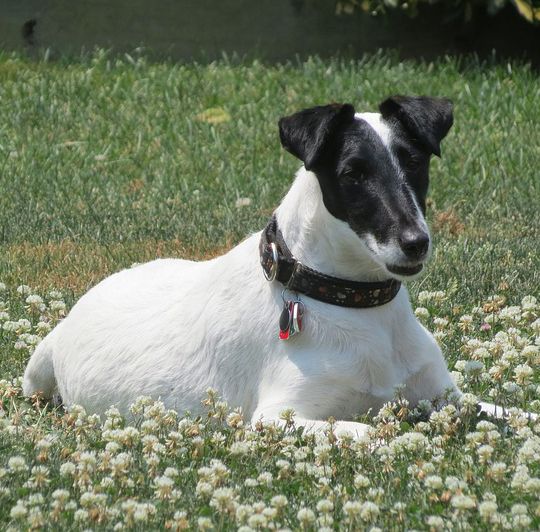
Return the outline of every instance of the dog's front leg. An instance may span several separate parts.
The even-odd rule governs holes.
[[[358,441],[368,437],[369,425],[356,422],[339,420],[340,421],[327,421],[310,419],[294,413],[291,417],[291,409],[286,407],[282,408],[257,409],[252,418],[252,425],[255,426],[260,423],[267,424],[273,424],[283,428],[287,428],[293,426],[297,428],[302,427],[307,434],[324,434],[331,430],[338,438],[349,435]]]
[[[484,402],[479,403],[481,413],[482,412],[491,417],[498,419],[504,419],[508,418],[510,414],[508,409],[506,409],[502,406],[496,404]],[[521,413],[530,419],[528,420],[535,421],[538,419],[538,414],[530,412],[520,410]]]

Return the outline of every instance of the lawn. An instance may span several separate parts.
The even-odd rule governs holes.
[[[409,411],[399,397],[373,421],[373,443],[336,442],[332,435],[314,440],[295,431],[252,430],[210,391],[207,418],[179,416],[143,399],[133,408],[139,422],[130,428],[112,409],[104,422],[77,410],[67,413],[51,405],[22,399],[18,380],[35,345],[87,289],[112,271],[160,256],[207,258],[222,252],[262,226],[289,186],[299,162],[280,148],[276,125],[279,117],[311,105],[337,101],[352,102],[359,111],[374,110],[386,96],[397,93],[448,96],[455,102],[455,124],[443,145],[443,158],[432,160],[429,214],[436,251],[424,277],[408,285],[419,317],[435,333],[462,389],[477,396],[540,412],[540,259],[540,176],[540,81],[537,73],[520,63],[492,64],[449,58],[434,63],[400,62],[391,55],[376,55],[357,61],[315,59],[283,65],[223,61],[201,66],[149,62],[136,55],[117,58],[101,51],[85,57],[47,62],[0,54],[0,388],[0,528],[23,529],[200,529],[331,528],[400,530],[405,529],[539,529],[540,523],[540,426],[514,415],[508,423],[477,422],[468,395],[463,405],[428,416]]]

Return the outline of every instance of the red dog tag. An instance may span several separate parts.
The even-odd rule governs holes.
[[[280,330],[279,333],[279,338],[286,341],[296,334],[302,331],[303,324],[304,306],[300,300],[294,301],[289,300],[284,302],[284,307],[280,316],[279,325]]]
[[[284,301],[284,307],[280,316],[279,323],[279,327],[280,329],[279,334],[279,338],[283,340],[289,339],[290,335],[290,329],[292,321],[292,308],[293,302],[289,301]]]

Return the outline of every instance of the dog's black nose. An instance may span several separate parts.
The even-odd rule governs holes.
[[[406,232],[401,235],[400,240],[400,246],[404,254],[411,260],[419,260],[425,257],[428,251],[430,239],[428,234],[422,231],[423,232]]]

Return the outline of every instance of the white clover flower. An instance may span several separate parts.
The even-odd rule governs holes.
[[[62,489],[56,489],[52,494],[53,499],[64,502],[68,500],[70,496],[70,492],[68,490]]]
[[[20,338],[28,345],[31,346],[36,346],[40,343],[42,339],[40,336],[32,334],[22,334]]]
[[[495,424],[489,421],[485,420],[482,420],[477,423],[476,428],[478,431],[482,432],[486,432],[494,430],[497,428]]]
[[[490,445],[482,445],[477,449],[477,453],[479,457],[481,463],[485,463],[490,460],[491,457],[494,451],[494,448]]]
[[[505,392],[509,394],[518,394],[521,390],[520,386],[516,383],[512,382],[507,382],[503,383],[502,387]]]
[[[83,509],[79,509],[75,511],[74,516],[74,520],[77,522],[84,522],[89,520],[89,514],[87,510]]]
[[[527,295],[522,298],[521,302],[521,306],[523,310],[532,311],[537,309],[538,307],[538,302],[537,298],[531,295]]]
[[[261,513],[256,513],[251,515],[248,519],[248,525],[254,529],[258,529],[265,528],[267,525],[267,519],[265,515]]]
[[[464,393],[460,398],[460,402],[462,409],[468,412],[475,413],[476,409],[479,402],[477,396],[471,393]]]
[[[437,475],[430,475],[425,477],[424,482],[425,486],[433,490],[442,488],[444,485],[443,481],[441,477]]]
[[[437,516],[431,515],[426,518],[426,523],[430,528],[432,530],[444,530],[445,526],[445,522],[443,518],[439,516]]]
[[[171,478],[175,478],[179,476],[179,472],[177,468],[171,467],[167,467],[164,472],[163,475],[168,477]]]
[[[120,451],[122,447],[121,446],[118,442],[115,441],[111,441],[106,444],[105,449],[108,453],[113,454],[115,454]]]
[[[32,290],[31,289],[28,285],[23,285],[25,284],[18,286],[16,290],[20,295],[25,296],[30,295]]]
[[[488,471],[491,478],[496,481],[502,481],[504,478],[508,467],[506,463],[502,462],[494,462],[490,467]]]
[[[234,510],[235,495],[233,489],[228,487],[226,488],[219,488],[214,491],[209,505],[222,512],[232,510]]]
[[[528,512],[527,506],[524,504],[514,504],[511,509],[511,514],[514,515],[520,515],[527,514]]]
[[[257,481],[261,484],[263,484],[267,486],[271,486],[272,484],[273,478],[271,473],[269,472],[263,472],[257,477]]]
[[[200,497],[209,498],[212,494],[214,490],[214,487],[210,483],[202,481],[199,481],[196,486],[196,491],[195,489],[196,494]]]
[[[73,463],[68,461],[61,464],[59,471],[61,476],[69,476],[74,474],[76,470],[76,465]]]
[[[462,324],[467,325],[467,326],[472,324],[473,320],[473,316],[467,314],[465,315],[460,316],[459,321]]]
[[[278,515],[278,510],[275,508],[266,507],[262,512],[263,515],[270,521],[272,521],[276,519]]]
[[[156,509],[154,505],[150,503],[140,503],[136,505],[135,511],[133,514],[134,521],[145,522],[149,519],[148,518],[156,513]]]
[[[287,498],[283,495],[276,495],[271,498],[270,504],[274,507],[279,509],[284,507],[287,506],[288,502]]]
[[[7,311],[1,310],[0,311],[0,322],[5,322],[9,320],[10,316]]]
[[[51,300],[49,303],[49,307],[51,311],[60,313],[66,310],[66,305],[64,301],[60,300]]]
[[[159,499],[165,500],[171,498],[174,486],[174,481],[170,477],[166,476],[155,477],[154,482],[155,490],[154,495]]]
[[[426,303],[434,301],[438,302],[443,300],[446,294],[442,291],[432,291],[434,292],[426,291],[421,291],[418,295],[418,301],[421,303]]]
[[[13,456],[9,458],[8,463],[8,469],[16,473],[28,471],[28,467],[26,463],[25,458],[17,455],[18,456]]]
[[[160,428],[159,423],[154,420],[155,419],[147,419],[141,423],[140,429],[143,434],[150,434],[150,435],[158,432]]]
[[[201,480],[209,482],[213,482],[214,477],[214,473],[212,468],[211,467],[203,466],[203,467],[198,468],[197,473]]]
[[[343,511],[347,517],[351,519],[355,519],[359,516],[362,509],[362,504],[358,501],[347,501],[343,506]]]
[[[373,521],[379,516],[380,510],[378,505],[370,501],[366,501],[361,505],[360,512],[360,516],[362,520],[369,522]]]
[[[522,514],[517,514],[519,515],[514,515],[512,518],[512,526],[516,529],[525,529],[529,528],[530,524],[531,524],[532,520],[528,515]]]
[[[426,320],[429,318],[430,314],[428,309],[424,307],[417,307],[415,310],[415,315],[417,318]]]
[[[15,520],[20,519],[26,516],[27,512],[27,508],[26,507],[22,501],[19,501],[16,505],[12,507],[10,513],[10,517]]]
[[[464,380],[463,374],[461,372],[457,371],[452,371],[451,370],[450,375],[453,381],[458,388],[463,388]]]
[[[440,329],[446,328],[448,325],[449,324],[449,320],[447,318],[441,317],[435,317],[433,320],[433,322],[434,326]]]
[[[461,480],[454,476],[448,476],[445,480],[445,486],[451,491],[463,490],[467,487],[467,483],[463,480]]]
[[[253,509],[250,504],[240,504],[236,507],[235,514],[236,522],[239,523],[245,523],[248,519],[250,515],[253,515]]]
[[[532,477],[525,481],[525,483],[522,490],[526,492],[527,493],[536,494],[540,494],[540,478],[534,477]]]
[[[447,333],[441,330],[436,330],[438,331],[433,332],[433,337],[440,345],[442,341],[443,340],[447,337]]]
[[[261,501],[259,501],[254,503],[253,503],[252,507],[253,507],[254,512],[258,513],[262,513],[266,507],[266,506],[265,502]]]
[[[17,323],[17,331],[20,333],[27,332],[31,331],[32,327],[31,323],[28,319],[24,318],[20,318],[16,323]]]
[[[329,513],[333,511],[334,507],[334,506],[333,502],[327,499],[322,499],[320,500],[319,500],[316,507],[318,512],[323,513]]]
[[[533,435],[525,440],[522,446],[518,451],[518,462],[527,464],[540,461],[540,436]]]
[[[29,508],[27,519],[27,523],[29,524],[29,528],[33,530],[36,529],[42,528],[45,524],[43,515],[41,509],[37,507]]]
[[[357,474],[354,478],[354,484],[356,488],[364,488],[369,487],[370,483],[370,482],[369,478],[361,474]]]
[[[49,290],[48,297],[50,299],[62,299],[63,296],[61,291],[56,290],[51,290],[50,292]]]
[[[333,517],[329,514],[322,514],[317,518],[318,532],[333,532],[334,530],[333,526],[334,521]]]
[[[239,441],[232,443],[229,449],[230,454],[233,455],[244,455],[249,453],[251,447],[249,443],[244,441]]]
[[[109,477],[103,477],[101,480],[99,485],[103,488],[107,489],[112,487],[114,486],[114,482],[113,478]]]
[[[475,348],[472,353],[472,357],[475,359],[479,360],[483,359],[487,359],[491,357],[491,354],[487,348],[483,346],[477,348]]]
[[[511,488],[521,491],[523,491],[526,484],[530,479],[528,467],[525,465],[518,465],[512,478],[511,484]]]
[[[303,526],[307,526],[315,522],[316,518],[315,514],[311,509],[305,508],[301,508],[297,513],[297,518]]]
[[[540,364],[540,347],[535,345],[527,345],[525,348],[524,346],[521,356],[531,363],[534,364]]]
[[[481,517],[486,521],[490,521],[494,515],[496,515],[498,510],[498,506],[496,502],[489,500],[485,500],[478,505],[478,511]]]
[[[518,306],[509,306],[501,309],[499,313],[499,318],[507,322],[518,323],[521,317],[521,308]]]
[[[29,495],[27,500],[28,504],[29,505],[33,506],[42,505],[45,501],[45,500],[44,496],[40,493],[33,493]]]
[[[472,361],[467,361],[463,369],[464,372],[470,375],[479,375],[483,370],[484,372],[484,367],[485,367],[483,363],[477,360],[470,360]]]
[[[471,497],[463,494],[454,494],[451,499],[451,505],[455,508],[459,510],[466,510],[474,508],[476,504],[475,500]]]
[[[533,369],[529,365],[525,364],[519,364],[514,369],[514,376],[517,383],[521,385],[527,384],[530,380],[534,373]]]
[[[41,307],[43,304],[43,300],[39,295],[35,294],[29,294],[25,301],[28,305],[35,307]]]
[[[6,289],[6,287],[5,283],[1,282],[0,283],[0,292],[4,292]]]

